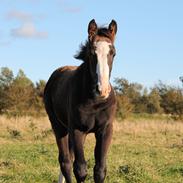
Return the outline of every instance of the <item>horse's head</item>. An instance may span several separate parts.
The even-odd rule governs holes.
[[[95,88],[94,90],[95,96],[99,97],[106,98],[108,97],[111,90],[110,81],[109,81],[112,68],[113,61],[115,54],[115,50],[114,43],[115,37],[117,30],[117,25],[116,23],[113,19],[107,28],[98,28],[96,23],[94,19],[92,20],[91,20],[88,26],[88,41],[89,47],[88,52],[90,59],[88,59],[90,71],[92,77],[95,82]]]

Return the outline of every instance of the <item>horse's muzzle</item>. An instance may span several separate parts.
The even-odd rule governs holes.
[[[101,88],[100,85],[97,85],[96,88],[96,97],[105,99],[108,98],[109,95],[111,91],[111,87],[109,83],[107,87],[105,87]]]

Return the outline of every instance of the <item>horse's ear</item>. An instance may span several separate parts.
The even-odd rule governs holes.
[[[94,19],[93,19],[89,22],[88,29],[88,38],[91,42],[93,38],[95,35],[96,35],[98,30],[97,25]]]
[[[112,20],[110,24],[109,25],[108,30],[110,31],[113,41],[117,32],[117,24],[115,20]]]

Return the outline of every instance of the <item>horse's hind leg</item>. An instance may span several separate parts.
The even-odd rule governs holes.
[[[49,112],[49,108],[47,108],[47,113],[49,114],[49,118],[52,126],[53,131],[54,131],[58,148],[59,152],[59,156],[58,158],[60,165],[61,172],[59,178],[59,183],[64,183],[64,180],[62,180],[65,178],[66,183],[70,183],[72,182],[71,175],[71,161],[69,149],[69,135],[67,129],[59,122],[58,121],[53,113]],[[64,175],[64,178],[63,177]]]

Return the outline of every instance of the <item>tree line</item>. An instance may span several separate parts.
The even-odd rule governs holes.
[[[170,115],[172,118],[177,119],[182,119],[183,117],[183,89],[179,87],[167,85],[161,82],[161,81],[153,87],[149,91],[140,84],[138,83],[131,83],[127,80],[123,78],[116,78],[115,81],[115,88],[117,95],[117,117],[121,118],[125,118],[131,114],[132,113],[140,113],[157,114],[161,114]]]
[[[143,87],[143,85],[138,83],[131,83],[127,80],[123,78],[116,78],[114,82],[114,87],[116,92],[117,102],[117,118],[123,119],[134,113],[160,114],[167,114],[172,116],[175,118],[183,118],[183,89],[179,87],[174,86],[170,86],[163,83],[161,81],[149,90]],[[34,84],[26,75],[21,68],[15,77],[12,70],[6,67],[2,67],[0,70],[0,114],[6,114],[12,116],[32,115],[36,116],[45,115],[43,100],[43,94],[46,81],[40,80]]]
[[[12,116],[33,115],[45,115],[43,102],[42,98],[44,89],[46,82],[43,80],[38,81],[35,85],[26,75],[21,68],[15,77],[13,73],[9,68],[3,66],[0,70],[0,114],[6,114]]]

